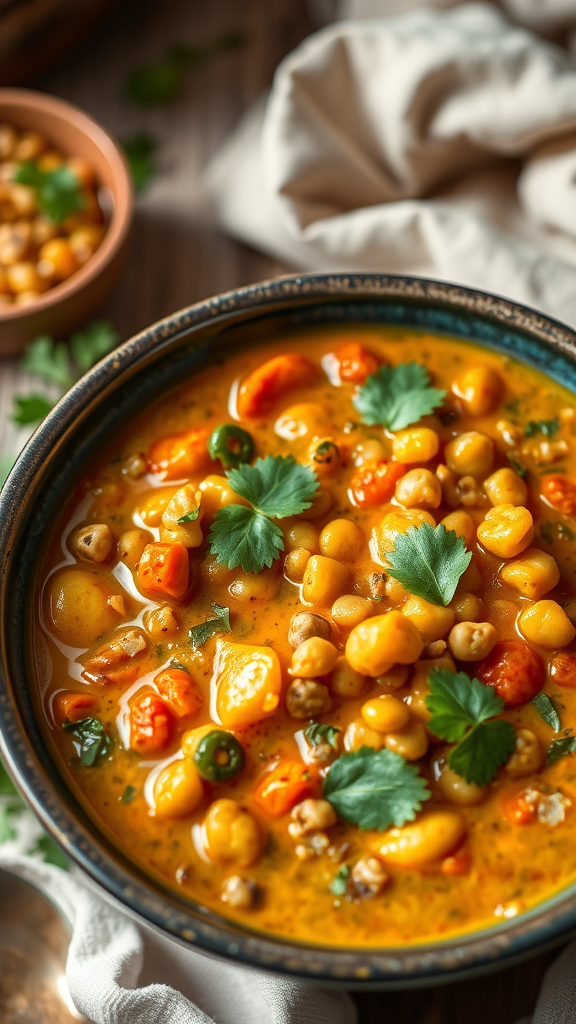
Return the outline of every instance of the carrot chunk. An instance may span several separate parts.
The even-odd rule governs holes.
[[[162,752],[169,742],[172,724],[172,717],[164,701],[154,693],[147,693],[142,696],[137,697],[130,706],[130,748],[143,755],[152,755]]]
[[[504,816],[510,824],[519,825],[525,825],[531,823],[536,820],[537,812],[537,806],[534,800],[528,800],[526,791],[522,791],[517,793],[511,794],[504,799],[502,804]]]
[[[207,442],[211,432],[210,428],[201,428],[179,434],[167,436],[152,444],[147,455],[147,463],[151,472],[161,474],[164,480],[172,480],[184,478],[199,470],[211,465],[211,461],[207,448]]]
[[[358,342],[348,342],[339,347],[335,352],[335,356],[339,363],[339,376],[342,381],[361,384],[365,382],[367,376],[376,372],[380,364],[376,356]]]
[[[283,393],[298,385],[305,384],[317,374],[317,368],[307,357],[297,354],[289,353],[272,358],[253,371],[240,385],[237,398],[237,411],[240,417],[254,417],[266,413]]]
[[[541,489],[542,494],[551,505],[562,513],[568,515],[573,515],[576,511],[576,482],[570,478],[560,475],[553,474],[542,478]]]
[[[310,768],[300,762],[288,760],[280,762],[275,768],[265,774],[256,787],[253,794],[255,803],[271,817],[279,817],[287,813],[300,801],[312,793],[314,782]]]
[[[178,600],[184,597],[188,589],[189,583],[189,561],[187,548],[178,542],[166,543],[153,542],[145,546],[138,565],[138,581],[143,590],[154,593],[165,594]]]
[[[62,691],[55,695],[52,706],[54,718],[57,725],[60,726],[67,720],[73,724],[87,717],[93,712],[96,707],[98,702],[96,697],[88,692],[86,693],[71,691]]]
[[[387,462],[383,460],[367,464],[359,468],[353,476],[351,482],[351,488],[356,504],[365,507],[370,507],[390,501],[394,494],[396,483],[406,472],[406,466],[399,462]]]
[[[154,678],[154,682],[158,689],[160,695],[177,718],[194,715],[202,705],[202,699],[190,675],[184,669],[171,668],[163,671]]]
[[[477,667],[476,675],[483,684],[492,686],[497,694],[504,699],[506,707],[514,707],[530,700],[541,691],[545,680],[545,666],[541,657],[525,645],[517,642],[497,642],[492,651]]]

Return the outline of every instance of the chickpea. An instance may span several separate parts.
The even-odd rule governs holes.
[[[330,641],[318,636],[313,636],[303,641],[294,651],[292,657],[292,666],[287,671],[291,675],[306,679],[319,677],[330,673],[335,666],[338,655],[337,649]]]
[[[57,236],[58,232],[58,225],[43,215],[39,215],[32,220],[31,225],[31,239],[33,244],[38,248],[47,241]]]
[[[181,741],[181,750],[185,757],[189,758],[193,758],[200,741],[211,732],[220,730],[222,728],[211,721],[210,723],[186,731],[183,735]]]
[[[79,265],[72,249],[67,240],[63,238],[55,238],[46,242],[39,250],[38,272],[42,277],[51,281],[64,281],[79,269]]]
[[[17,143],[18,137],[16,132],[12,125],[3,122],[0,126],[0,161],[6,161],[10,159],[15,149]]]
[[[369,437],[358,443],[354,448],[352,452],[352,459],[355,466],[359,467],[369,463],[383,461],[389,459],[389,453],[382,439]]]
[[[452,384],[452,391],[459,398],[466,413],[471,416],[483,416],[488,414],[498,405],[502,398],[504,390],[502,379],[495,370],[487,366],[477,366],[468,369],[457,375]]]
[[[359,556],[366,544],[364,535],[355,523],[347,519],[335,519],[326,525],[320,533],[320,547],[322,555],[344,562],[354,562]]]
[[[439,480],[441,487],[443,500],[446,505],[451,508],[457,508],[460,503],[460,497],[457,490],[457,476],[445,464],[439,464],[436,469],[436,474]]]
[[[134,529],[125,532],[121,535],[117,547],[117,551],[119,559],[127,564],[130,569],[134,570],[147,544],[153,541],[153,535],[147,531],[140,529]]]
[[[362,597],[358,595],[343,595],[334,602],[331,611],[331,617],[334,622],[343,629],[350,629],[357,625],[373,614],[374,610],[374,602],[368,598]]]
[[[17,142],[13,151],[11,159],[17,162],[35,161],[45,151],[47,143],[43,135],[38,132],[33,131],[29,131],[23,133]]]
[[[366,746],[376,750],[381,749],[383,742],[383,734],[369,727],[361,717],[351,722],[348,726],[344,734],[343,741],[344,748],[346,752],[352,752],[358,750],[363,746]]]
[[[529,729],[521,728],[516,731],[516,747],[505,766],[506,773],[513,778],[523,778],[539,770],[544,762],[544,755],[536,735]]]
[[[47,285],[44,279],[40,276],[34,263],[30,262],[17,262],[7,267],[6,272],[7,277],[10,288],[14,293],[19,293],[32,292],[39,293],[45,290]]]
[[[428,643],[442,638],[448,634],[454,622],[454,611],[450,608],[432,604],[417,596],[410,596],[402,607],[402,614],[409,618],[419,631],[424,642]]]
[[[576,629],[561,606],[553,600],[545,599],[536,602],[524,610],[518,618],[518,626],[524,637],[531,643],[550,649],[561,648],[570,643],[576,635]]]
[[[249,910],[254,906],[258,898],[258,887],[253,881],[244,879],[239,875],[233,875],[225,879],[222,884],[221,895],[222,901],[228,904],[235,909],[242,910]]]
[[[449,648],[456,659],[462,661],[477,661],[487,656],[495,645],[498,637],[497,631],[490,622],[478,622],[463,621],[457,623],[450,632],[448,639]]]
[[[426,700],[429,694],[428,677],[430,670],[435,667],[442,668],[455,673],[454,661],[449,653],[444,652],[441,656],[433,659],[427,658],[417,661],[414,666],[409,695],[406,699],[406,703],[413,717],[424,724],[430,719],[431,715],[426,705]]]
[[[346,657],[352,668],[361,674],[376,677],[386,672],[396,663],[411,664],[419,658],[423,647],[421,636],[412,622],[396,610],[391,610],[387,614],[368,618],[352,629],[346,645]]]
[[[259,573],[246,573],[238,569],[228,587],[228,591],[231,597],[243,602],[256,601],[270,601],[275,597],[279,587],[281,579],[276,564],[269,568],[265,568]]]
[[[79,265],[83,265],[94,253],[102,240],[104,233],[102,226],[94,224],[88,224],[78,228],[70,234],[68,240],[71,250],[76,261]]]
[[[289,642],[293,648],[297,648],[303,643],[313,637],[317,637],[327,641],[330,637],[331,633],[331,628],[329,623],[326,618],[316,613],[302,611],[293,615],[290,621],[288,636]]]
[[[437,454],[439,447],[439,437],[435,431],[427,427],[412,427],[397,432],[394,436],[392,444],[393,455],[396,460],[404,464],[419,463],[427,462]]]
[[[407,509],[387,513],[375,529],[375,537],[379,555],[385,561],[387,551],[393,550],[398,535],[406,532],[413,526],[420,527],[425,521],[435,528],[436,524],[430,512],[420,509]]]
[[[291,582],[295,584],[301,584],[303,581],[308,561],[311,553],[304,548],[295,548],[287,553],[284,562],[283,568],[285,577]]]
[[[385,595],[393,605],[401,605],[411,596],[401,583],[391,576],[386,579],[384,590]]]
[[[553,556],[536,548],[530,548],[522,553],[521,557],[509,562],[501,568],[500,575],[502,580],[516,589],[522,595],[534,601],[538,601],[559,583],[560,575],[559,568]]]
[[[134,452],[123,459],[122,466],[122,474],[132,480],[139,480],[147,473],[147,463],[146,458],[142,452]]]
[[[355,890],[361,898],[372,898],[380,893],[386,884],[389,877],[382,864],[378,858],[372,856],[358,860],[352,869],[351,877]]]
[[[24,220],[20,220],[8,225],[4,224],[0,225],[0,264],[7,266],[18,263],[25,259],[27,253],[31,242],[31,227],[28,221]]]
[[[426,754],[429,742],[425,727],[420,721],[413,721],[405,728],[396,732],[389,732],[384,735],[384,747],[400,755],[406,760],[412,761],[418,760]]]
[[[447,531],[454,531],[458,537],[463,537],[467,548],[471,546],[475,537],[476,529],[474,521],[468,513],[464,511],[454,511],[440,521],[442,526],[443,524]]]
[[[316,519],[321,518],[326,515],[334,503],[334,497],[331,491],[325,487],[321,487],[318,491],[313,501],[311,506],[307,509],[305,514],[308,519]]]
[[[487,787],[483,787],[466,781],[462,776],[457,774],[449,765],[443,756],[436,760],[434,766],[437,784],[443,797],[453,803],[462,806],[472,806],[481,802],[485,795]]]
[[[408,708],[401,700],[389,694],[385,694],[367,701],[361,706],[361,716],[369,727],[381,733],[394,732],[401,730],[408,724],[410,716]]]
[[[288,827],[289,834],[294,838],[299,838],[311,832],[327,829],[336,824],[337,816],[332,806],[327,800],[308,798],[295,806],[291,812],[292,825]]]
[[[460,503],[467,507],[479,507],[485,503],[485,497],[476,479],[470,475],[459,477],[456,488]]]
[[[440,505],[442,498],[442,492],[440,482],[437,476],[429,470],[424,468],[415,468],[404,475],[398,482],[395,489],[395,497],[398,502],[405,507],[412,508],[434,509]]]
[[[180,628],[180,624],[175,609],[169,604],[164,604],[159,607],[148,611],[144,614],[143,621],[144,627],[153,640],[160,641],[174,637],[178,632]]]
[[[147,526],[154,527],[160,527],[162,516],[167,506],[177,489],[172,487],[156,489],[146,497],[138,509],[138,514],[140,518]]]
[[[446,463],[451,471],[460,476],[469,475],[482,478],[490,471],[493,463],[493,443],[490,437],[477,431],[470,431],[459,435],[447,444],[445,450]]]
[[[408,679],[409,671],[408,667],[403,665],[394,665],[387,672],[376,678],[376,683],[386,691],[395,691],[403,687],[406,683]]]
[[[490,552],[502,558],[510,558],[519,554],[529,546],[534,536],[533,518],[529,510],[522,506],[515,506],[507,504],[494,507],[487,512],[484,522],[480,524],[477,530],[477,537],[481,544]]]
[[[315,402],[303,402],[288,407],[277,419],[274,426],[275,433],[286,440],[295,441],[301,438],[308,440],[323,437],[330,428],[330,422],[325,408],[322,404]]]
[[[375,842],[374,849],[384,861],[405,868],[419,868],[444,858],[458,847],[463,839],[466,831],[466,825],[460,814],[451,810],[439,809],[422,814],[416,822],[389,830]]]
[[[22,292],[14,296],[13,303],[18,307],[31,305],[36,302],[40,295],[40,292],[31,290]]]
[[[253,816],[233,799],[219,799],[214,802],[208,810],[204,823],[204,829],[207,855],[214,861],[221,863],[235,863],[242,867],[248,867],[258,859],[262,851],[262,840],[258,826]]]
[[[198,485],[201,493],[201,504],[205,520],[210,522],[221,508],[234,504],[248,505],[247,501],[233,491],[226,477],[215,474],[210,474]]]
[[[201,492],[191,485],[187,484],[177,490],[167,504],[162,514],[160,540],[164,542],[179,542],[189,549],[199,547],[202,543],[204,538],[201,526],[202,513],[201,502]],[[183,523],[179,521],[190,512],[198,513],[198,517],[194,520]]]
[[[346,590],[350,582],[349,570],[339,562],[334,559],[321,555],[312,555],[308,561],[304,575],[302,590],[302,597],[305,602],[316,605],[331,606],[336,599]]]
[[[99,564],[106,562],[110,558],[114,545],[114,538],[109,526],[102,524],[96,524],[84,527],[77,531],[73,537],[72,546],[74,553],[81,558]]]
[[[286,550],[291,551],[297,549],[304,548],[311,554],[320,554],[320,547],[318,531],[314,524],[303,520],[294,523],[285,531],[284,538]]]
[[[456,623],[467,622],[480,622],[486,620],[486,608],[484,603],[481,598],[471,593],[464,592],[456,597],[451,603],[454,613]]]
[[[286,693],[286,707],[289,714],[293,717],[299,719],[315,718],[329,711],[331,707],[330,695],[327,686],[313,679],[295,678],[290,684]]]
[[[342,699],[352,699],[358,697],[366,687],[366,677],[360,673],[355,671],[348,663],[346,657],[342,656],[338,658],[330,677],[330,689],[336,696]]]
[[[49,611],[48,620],[56,637],[63,642],[73,647],[88,647],[102,635],[118,624],[118,614],[110,603],[113,592],[107,581],[93,571],[76,568],[66,568],[54,574],[50,579],[47,591],[48,607]]]
[[[523,479],[509,467],[505,467],[496,471],[484,481],[484,489],[493,506],[508,504],[516,506],[525,505],[528,495],[528,489]]]
[[[172,762],[163,769],[156,778],[153,789],[156,815],[161,818],[172,819],[186,818],[194,812],[200,803],[204,794],[202,781],[191,759],[184,758]]]
[[[481,588],[483,584],[483,579],[482,574],[474,561],[474,555],[472,560],[467,568],[460,578],[457,592],[470,591],[475,592]]]

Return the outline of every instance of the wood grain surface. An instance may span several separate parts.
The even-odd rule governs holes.
[[[98,30],[35,85],[80,105],[120,138],[144,130],[159,140],[158,173],[152,185],[137,202],[130,258],[120,285],[101,313],[111,319],[124,339],[172,311],[215,293],[283,273],[288,269],[222,235],[211,222],[202,195],[201,176],[204,165],[253,100],[268,87],[279,60],[312,30],[303,0],[161,0],[120,0]],[[549,953],[514,968],[457,985],[393,993],[355,993],[360,1024],[376,1024],[383,1020],[410,1024],[510,1024],[532,1013],[543,974],[557,954]],[[213,58],[208,65],[188,73],[182,97],[169,106],[143,110],[123,99],[122,87],[130,68],[161,58],[172,43],[197,43],[233,27],[247,34],[243,49]],[[16,453],[27,437],[7,420],[13,393],[27,393],[32,383],[13,360],[0,361],[0,455]]]

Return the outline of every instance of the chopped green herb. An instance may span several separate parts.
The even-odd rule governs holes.
[[[18,426],[26,426],[40,423],[52,409],[55,402],[39,394],[31,394],[26,396],[15,396],[14,401],[14,410],[11,418]]]
[[[430,796],[425,780],[421,778],[416,767],[408,763],[399,755],[386,749],[377,750],[363,746],[358,751],[341,755],[330,767],[323,784],[323,794],[341,817],[365,830],[373,829],[381,831],[393,824],[399,826],[414,819],[421,806]]]
[[[197,520],[199,516],[200,512],[200,505],[196,509],[192,509],[176,520],[178,524],[183,524]]]
[[[84,766],[90,767],[96,765],[99,760],[107,755],[110,749],[111,741],[102,724],[97,718],[88,717],[72,724],[67,718],[62,724],[62,728],[71,732],[79,744],[80,763]]]
[[[425,367],[418,363],[412,362],[407,364],[401,363],[394,367],[382,365],[377,372],[368,376],[364,385],[359,388],[353,399],[353,403],[363,422],[369,425],[381,424],[391,431],[397,431],[417,422],[425,415],[429,414],[444,401],[446,391],[430,388],[430,376]]]
[[[210,637],[216,633],[231,633],[230,616],[230,609],[226,607],[222,607],[215,603],[211,605],[215,617],[207,620],[194,626],[189,629],[189,637],[192,647],[196,650],[206,642]]]
[[[551,766],[564,757],[576,753],[576,736],[569,735],[565,737],[552,740],[549,746],[546,759],[546,765]]]
[[[515,472],[522,478],[527,477],[529,470],[521,464],[511,453],[507,453],[507,458]]]
[[[517,397],[504,405],[504,409],[511,415],[520,415],[520,402]]]
[[[17,833],[12,823],[13,817],[21,813],[24,809],[23,803],[13,801],[0,804],[0,844],[17,838]]]
[[[525,437],[532,437],[540,433],[545,436],[552,437],[556,434],[560,426],[560,422],[557,417],[551,420],[531,420],[525,425],[524,434]]]
[[[464,539],[458,536],[454,530],[447,531],[442,523],[435,528],[424,522],[420,527],[410,527],[407,532],[396,537],[394,548],[387,556],[389,566],[388,573],[402,584],[410,593],[437,605],[447,606],[453,598],[459,579],[470,563],[472,555],[466,549]]]
[[[165,58],[156,63],[135,69],[129,76],[125,86],[126,97],[139,105],[145,106],[166,103],[175,99],[182,90],[184,82],[184,72],[187,68],[200,66],[216,53],[229,51],[245,44],[245,35],[235,30],[230,30],[201,45],[195,46],[178,45],[171,48]]]
[[[86,202],[82,193],[81,184],[78,178],[65,164],[50,170],[42,170],[36,161],[26,161],[19,165],[14,172],[12,178],[14,182],[35,188],[37,203],[40,212],[56,223],[61,223],[72,214],[85,208]]]
[[[348,865],[344,864],[340,866],[329,887],[329,891],[336,896],[341,896],[346,893],[348,881],[350,876],[350,869]]]
[[[323,742],[327,742],[334,750],[338,749],[338,734],[341,730],[340,728],[329,724],[322,724],[311,720],[304,733],[305,737],[311,746],[315,747],[319,745]]]
[[[70,388],[74,382],[70,372],[68,348],[64,342],[55,342],[50,335],[42,335],[37,337],[27,345],[21,363],[23,369],[37,376],[46,382],[55,384],[66,390]]]
[[[31,855],[38,853],[42,856],[42,860],[46,863],[52,864],[66,871],[70,870],[70,861],[61,848],[51,836],[45,834],[39,837],[33,848],[27,852]]]
[[[147,186],[156,173],[155,157],[158,147],[157,141],[149,134],[145,132],[141,132],[120,140],[127,160],[131,175],[133,186],[136,193],[142,192]]]
[[[448,756],[448,765],[468,782],[483,786],[491,780],[515,749],[516,735],[514,728],[510,723],[502,720],[488,720],[501,713],[505,702],[488,686],[462,672],[454,673],[442,668],[432,668],[428,675],[429,694],[426,698],[426,706],[432,715],[426,726],[438,737],[456,745]]]
[[[554,732],[558,733],[561,728],[561,722],[558,712],[551,699],[545,693],[541,692],[533,698],[532,702],[538,712],[544,721],[552,728]]]
[[[18,792],[2,761],[0,759],[0,795],[3,796],[9,795],[10,796],[17,796]]]
[[[548,467],[540,471],[540,476],[549,475],[564,474],[568,473],[565,467],[561,467],[551,466],[553,467]]]
[[[126,804],[128,804],[132,802],[136,794],[136,790],[134,786],[130,785],[127,785],[120,798],[120,801]]]
[[[70,339],[70,350],[78,371],[76,376],[81,375],[112,350],[118,344],[119,335],[109,320],[94,320],[85,325],[82,329],[73,333]]]
[[[539,525],[539,536],[545,543],[550,544],[557,540],[566,540],[570,541],[574,540],[575,535],[571,528],[566,524],[558,521],[554,522],[548,521]]]

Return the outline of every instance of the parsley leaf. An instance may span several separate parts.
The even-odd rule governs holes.
[[[51,170],[42,170],[36,161],[25,161],[17,167],[12,177],[13,181],[36,189],[37,197],[37,204],[40,211],[53,221],[60,223],[73,213],[85,208],[85,200],[82,194],[80,181],[74,173],[66,166],[62,165]]]
[[[470,552],[466,551],[464,539],[458,536],[454,530],[447,531],[442,523],[435,528],[425,522],[419,527],[410,527],[406,533],[397,536],[393,550],[387,554],[388,570],[389,575],[395,578],[412,594],[420,597],[433,604],[447,606],[453,598],[460,577],[468,567],[472,556]]]
[[[12,796],[18,796],[18,792],[2,761],[0,759],[0,795],[5,796],[7,795]]]
[[[437,667],[430,670],[428,677],[429,694],[426,698],[426,707],[432,714],[427,726],[435,735],[451,743],[458,741],[448,756],[448,763],[453,770],[467,781],[483,786],[489,782],[515,749],[516,735],[514,728],[510,723],[502,720],[491,720],[504,709],[504,702],[490,686],[486,685],[462,672],[455,673]]]
[[[557,417],[551,420],[531,420],[525,425],[524,434],[525,437],[532,437],[539,433],[552,438],[557,432],[560,426],[560,422]]]
[[[340,866],[329,887],[329,891],[336,896],[341,896],[346,893],[348,882],[350,875],[350,869],[348,865],[344,864]]]
[[[425,367],[418,363],[412,362],[407,364],[401,363],[394,367],[382,365],[377,372],[368,376],[364,385],[359,388],[352,401],[363,422],[369,425],[382,424],[391,431],[397,431],[417,422],[425,415],[429,414],[443,402],[447,392],[429,387],[430,377]]]
[[[322,742],[326,742],[334,749],[338,749],[337,735],[342,730],[338,727],[328,724],[322,724],[311,720],[304,733],[305,737],[311,746],[315,747],[319,746]]]
[[[387,749],[376,750],[363,746],[357,751],[340,756],[330,767],[323,783],[323,794],[341,817],[365,830],[374,829],[381,831],[393,824],[399,826],[414,819],[422,804],[430,795],[425,780],[420,777],[416,766],[408,763],[399,755]]]
[[[21,364],[23,369],[39,377],[46,382],[55,384],[67,390],[73,385],[73,379],[70,373],[68,349],[64,342],[55,342],[50,335],[42,335],[37,337],[27,345]]]
[[[318,481],[311,467],[300,464],[292,456],[270,455],[264,459],[258,458],[252,466],[246,463],[227,471],[226,475],[233,491],[246,499],[256,511],[270,517],[281,518],[298,514],[310,507],[319,485]]]
[[[120,141],[128,163],[135,192],[138,193],[144,190],[156,172],[154,157],[158,147],[157,141],[149,133],[141,132]]]
[[[189,511],[176,520],[178,524],[184,524],[193,521],[197,520],[200,513],[200,504],[198,507]]]
[[[563,757],[569,755],[576,753],[576,736],[567,736],[565,737],[552,740],[548,749],[546,760],[546,764],[550,766],[554,764]]]
[[[29,855],[33,855],[37,853],[42,856],[42,860],[46,863],[52,864],[64,870],[70,870],[70,861],[59,845],[53,840],[51,836],[44,834],[38,838],[33,848],[27,851]]]
[[[561,721],[557,710],[551,699],[545,693],[541,692],[533,698],[532,702],[538,712],[544,721],[552,728],[554,732],[558,733],[561,728]]]
[[[527,477],[529,470],[523,466],[511,453],[507,453],[507,458],[515,472],[522,478]]]
[[[109,320],[96,320],[88,323],[80,330],[73,333],[70,339],[70,350],[78,371],[82,375],[116,346],[119,340],[119,335]]]
[[[20,426],[37,424],[46,417],[56,403],[42,395],[35,394],[24,396],[14,396],[14,410],[11,417],[13,421]]]
[[[134,786],[130,785],[127,785],[120,798],[120,801],[126,804],[128,804],[132,802],[136,794],[136,790]]]
[[[223,607],[213,602],[211,606],[215,617],[193,626],[189,630],[189,638],[194,651],[202,645],[214,634],[219,632],[224,633],[231,633],[230,616],[230,609],[227,607]]]
[[[229,505],[218,511],[209,533],[210,547],[211,552],[217,555],[217,562],[231,569],[241,566],[244,572],[260,572],[264,566],[270,567],[284,547],[283,535],[278,525],[264,515],[251,508],[238,505]]]
[[[62,728],[71,732],[79,742],[79,749],[80,763],[84,766],[94,766],[100,758],[104,758],[110,749],[111,741],[102,724],[97,718],[88,717],[74,723],[66,719],[62,724]]]

